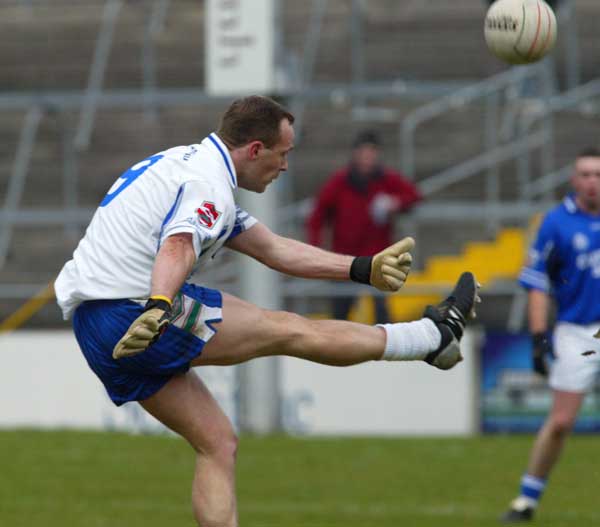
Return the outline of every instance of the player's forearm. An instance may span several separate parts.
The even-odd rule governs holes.
[[[172,300],[190,274],[196,259],[190,234],[177,234],[167,238],[161,247],[155,260],[152,275],[152,281],[151,296],[164,296]]]
[[[272,252],[263,263],[276,270],[289,275],[305,278],[314,279],[349,280],[350,267],[354,258],[353,256],[337,254],[296,240],[280,237]]]
[[[541,333],[545,332],[548,328],[549,298],[548,294],[542,291],[536,290],[531,290],[528,294],[528,307],[529,329],[532,334]]]

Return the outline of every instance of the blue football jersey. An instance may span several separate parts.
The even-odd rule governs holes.
[[[596,216],[585,212],[577,207],[574,195],[568,195],[561,204],[547,213],[542,222],[535,241],[529,251],[528,260],[519,277],[520,284],[527,289],[537,289],[553,295],[557,303],[557,319],[561,321],[584,324],[600,321],[600,215]]]

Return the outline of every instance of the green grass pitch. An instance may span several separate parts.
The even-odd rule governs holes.
[[[238,466],[238,495],[241,527],[355,527],[498,526],[497,518],[514,494],[532,441],[532,436],[481,437],[472,439],[432,438],[303,439],[283,437],[241,438]],[[114,433],[16,431],[0,431],[0,525],[9,527],[54,526],[116,527],[193,526],[189,497],[194,457],[190,448],[179,438],[156,436],[136,436]],[[597,491],[600,486],[599,438],[592,436],[572,437],[548,489],[535,525],[564,527],[600,525]]]

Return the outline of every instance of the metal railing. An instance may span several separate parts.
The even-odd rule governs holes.
[[[564,38],[566,78],[566,86],[569,91],[575,88],[581,83],[581,65],[579,45],[579,38],[578,23],[576,13],[575,0],[564,0],[559,6],[557,14],[557,21],[559,25],[559,34],[562,41]]]
[[[152,6],[151,12],[145,29],[141,60],[142,70],[142,84],[143,96],[145,100],[145,110],[147,118],[156,118],[156,109],[153,104],[153,94],[157,88],[155,47],[156,40],[159,35],[163,31],[170,4],[170,0],[154,0]]]
[[[546,151],[541,152],[542,179],[532,182],[531,178],[530,161],[529,155],[520,156],[518,167],[521,186],[521,192],[525,200],[530,200],[533,195],[542,193],[547,200],[551,200],[553,190],[564,182],[564,175],[570,166],[555,170],[552,164],[554,156],[553,133],[553,117],[556,113],[576,107],[594,98],[600,97],[600,77],[556,96],[541,101],[530,109],[528,113],[524,115],[519,124],[519,136],[524,137],[529,135],[531,130],[535,124],[541,122],[543,127],[547,130],[551,130],[551,143]]]
[[[443,206],[424,203],[411,215],[417,224],[429,221],[458,221],[467,217],[490,221],[530,217],[533,208],[526,202],[500,203],[497,164],[512,159],[525,159],[533,151],[551,145],[553,133],[551,123],[543,123],[544,116],[572,106],[598,93],[593,84],[552,97],[555,84],[553,65],[548,62],[511,70],[465,88],[463,82],[437,82],[396,80],[389,82],[364,82],[363,44],[361,23],[362,5],[358,0],[353,0],[352,83],[314,85],[312,80],[327,2],[314,0],[309,31],[304,44],[302,63],[293,83],[282,90],[282,95],[289,98],[294,105],[301,131],[304,108],[313,101],[342,100],[361,105],[364,100],[393,96],[401,98],[439,98],[408,115],[399,128],[403,166],[408,176],[416,173],[415,133],[422,124],[446,112],[476,101],[485,103],[484,152],[419,182],[424,194],[430,194],[486,170],[486,203],[455,203]],[[197,89],[179,89],[163,90],[157,87],[154,44],[169,8],[169,0],[154,0],[147,25],[142,52],[143,85],[141,90],[102,90],[104,76],[123,0],[106,0],[86,92],[60,92],[36,94],[5,94],[0,97],[0,110],[22,108],[28,111],[21,135],[4,207],[0,211],[0,269],[5,259],[14,225],[53,224],[78,227],[87,224],[94,210],[77,207],[77,149],[86,149],[93,131],[96,112],[103,108],[144,108],[151,112],[160,107],[223,101],[231,97],[213,97]],[[63,187],[65,208],[61,210],[24,209],[19,206],[38,127],[46,106],[62,118],[61,111],[69,109],[80,109],[78,126],[74,134],[65,120],[61,126],[63,133]],[[511,103],[517,102],[522,84],[531,79],[540,81],[542,88],[540,108],[529,114],[522,114],[511,107],[500,123],[498,116],[503,97]],[[522,177],[521,194],[529,199],[553,188],[564,179],[567,168],[551,171],[533,184],[529,178]],[[287,211],[291,221],[306,212],[308,205],[305,201],[295,212]],[[15,294],[14,287],[0,284],[0,297]],[[576,82],[579,72],[572,68],[569,83]],[[29,284],[22,291],[38,290],[42,284]],[[533,123],[542,120],[541,130],[532,131]],[[506,142],[516,129],[519,139]],[[295,294],[291,281],[285,290],[290,294]],[[522,168],[531,169],[523,162]]]
[[[42,108],[38,106],[33,106],[28,111],[25,117],[15,156],[12,172],[4,202],[3,211],[6,214],[11,214],[18,210],[23,194],[24,189],[32,152],[38,130],[43,114]],[[0,270],[4,265],[11,241],[13,228],[13,222],[3,221],[1,225],[0,236]]]
[[[95,48],[84,99],[81,109],[78,127],[75,134],[74,143],[77,150],[84,150],[88,148],[93,129],[98,100],[101,93],[109,57],[113,42],[115,30],[123,4],[123,0],[106,0],[103,11],[101,25]]]
[[[399,129],[402,170],[409,177],[414,178],[416,173],[416,152],[415,141],[417,129],[425,123],[457,109],[463,108],[468,104],[483,101],[487,103],[485,116],[484,129],[486,133],[486,147],[493,150],[498,144],[500,139],[490,124],[495,122],[499,107],[499,95],[508,90],[517,91],[522,84],[531,79],[537,79],[542,83],[544,97],[551,97],[554,85],[553,71],[548,60],[525,68],[513,68],[488,78],[482,81],[435,100],[414,110],[401,121]],[[455,172],[450,178],[444,173],[432,176],[426,180],[421,182],[425,192],[434,192],[450,184],[471,176],[472,172],[467,170],[461,178]],[[511,131],[504,131],[506,135]]]

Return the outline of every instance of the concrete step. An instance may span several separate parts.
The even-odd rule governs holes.
[[[56,275],[77,245],[79,239],[67,236],[62,228],[54,226],[49,227],[37,226],[35,227],[15,227],[13,231],[12,242],[2,273],[6,273],[5,278],[11,278],[12,282],[32,282]]]
[[[483,78],[506,67],[491,56],[484,45],[482,27],[486,4],[479,0],[444,2],[378,0],[368,4],[364,25],[366,75],[370,79],[443,79]],[[3,45],[0,51],[0,67],[3,72],[2,90],[80,89],[85,86],[101,19],[103,2],[99,0],[64,4],[34,2],[31,10],[4,3],[0,8],[0,30],[3,35]],[[164,31],[157,37],[156,46],[159,86],[202,86],[204,81],[204,5],[194,0],[179,0],[169,11]],[[140,86],[141,74],[139,61],[150,3],[127,2],[122,9],[106,76],[106,88]],[[341,82],[351,79],[349,18],[351,4],[349,0],[329,1],[315,71],[315,80]],[[577,11],[583,80],[597,77],[596,52],[596,21],[600,12],[600,5],[593,0],[582,0],[577,3]],[[283,38],[286,47],[298,56],[302,56],[312,3],[287,0],[283,5]],[[564,82],[565,54],[560,45],[555,53],[561,78]]]
[[[159,111],[157,120],[148,119],[141,111],[99,111],[90,149],[79,157],[81,201],[96,204],[119,174],[134,163],[156,152],[172,146],[197,142],[216,127],[221,108],[182,108]],[[384,144],[383,157],[387,165],[401,167],[398,143],[398,126],[394,124],[355,122],[349,113],[321,106],[308,108],[303,131],[303,139],[292,156],[293,173],[287,177],[295,199],[302,199],[314,195],[326,180],[329,172],[348,162],[351,141],[357,130],[372,126],[381,132]],[[476,106],[449,114],[439,121],[426,126],[417,134],[416,183],[430,176],[467,159],[481,151],[481,109]],[[41,205],[62,203],[62,142],[56,118],[47,117],[42,121],[27,180],[24,203]],[[569,163],[582,147],[593,143],[600,130],[600,124],[595,115],[570,112],[555,117],[555,165],[559,167]],[[0,199],[4,194],[11,171],[23,115],[10,112],[3,121],[0,172]],[[431,199],[481,199],[484,195],[485,173],[431,195]],[[511,161],[499,166],[502,199],[514,199],[518,193],[516,164]],[[532,157],[533,174],[540,170],[540,155]],[[69,117],[75,123],[76,113]]]

